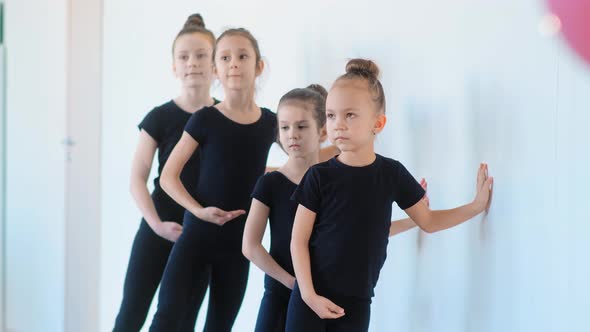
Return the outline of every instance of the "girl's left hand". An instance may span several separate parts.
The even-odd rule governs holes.
[[[486,210],[489,206],[490,200],[493,184],[493,177],[488,177],[488,164],[482,163],[478,169],[476,191],[476,196],[474,202],[479,212]]]

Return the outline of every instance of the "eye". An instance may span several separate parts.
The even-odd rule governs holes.
[[[336,116],[332,113],[328,113],[327,116],[328,119],[332,119]]]
[[[228,61],[229,60],[229,56],[222,56],[219,58],[223,61]]]
[[[178,58],[181,60],[186,61],[188,58],[188,56],[186,55],[180,55]]]
[[[248,58],[248,55],[244,54],[242,54],[241,56],[240,54],[240,59],[243,60]]]
[[[299,129],[303,129],[307,128],[307,126],[303,125],[298,126]]]
[[[356,114],[350,112],[346,114],[347,119],[348,118],[352,118],[356,117]]]
[[[202,59],[206,57],[206,54],[198,54],[197,57],[198,59]]]
[[[281,126],[281,128],[280,126],[281,130],[287,130],[290,128],[287,126]]]

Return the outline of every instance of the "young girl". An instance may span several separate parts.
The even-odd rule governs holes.
[[[347,64],[346,73],[336,80],[329,93],[326,106],[328,138],[342,151],[338,157],[311,167],[292,196],[299,203],[292,233],[291,249],[295,273],[297,281],[290,299],[287,320],[287,331],[368,331],[371,297],[386,256],[387,234],[390,227],[391,206],[394,201],[424,230],[431,233],[452,227],[472,218],[484,210],[489,201],[492,178],[487,176],[487,165],[481,164],[477,176],[477,193],[473,202],[451,210],[431,211],[423,200],[425,192],[400,162],[375,154],[374,149],[375,135],[382,130],[386,122],[384,93],[378,78],[378,68],[373,62],[356,58]]]
[[[160,282],[173,242],[177,240],[181,233],[184,208],[174,202],[161,188],[158,176],[154,181],[154,190],[150,196],[146,184],[156,150],[159,162],[158,173],[160,173],[191,114],[204,106],[212,105],[217,102],[209,94],[212,77],[211,59],[215,37],[205,26],[201,16],[195,13],[189,17],[183,28],[175,38],[172,49],[173,57],[173,72],[182,84],[180,96],[150,111],[139,125],[140,135],[132,166],[131,179],[131,192],[143,216],[139,229],[134,240],[125,281],[123,299],[113,331],[130,332],[139,331],[143,325],[156,290]],[[197,181],[198,171],[198,153],[190,158],[190,172],[182,172],[182,181],[189,191],[193,191]],[[180,324],[182,331],[193,331],[198,308],[190,308],[182,318]],[[208,281],[204,279],[192,289],[192,296],[197,300],[204,297]]]
[[[260,307],[255,332],[284,331],[288,303],[295,280],[289,245],[297,204],[289,198],[310,166],[319,162],[320,143],[326,139],[325,99],[327,91],[319,85],[312,85],[304,89],[293,89],[281,98],[277,111],[280,144],[289,156],[288,162],[277,170],[266,174],[259,179],[252,194],[252,202],[244,231],[243,246],[243,254],[266,273],[265,282],[265,291]],[[415,226],[411,219],[391,223],[390,235],[400,233]],[[271,229],[271,241],[270,254],[261,244],[268,218]]]
[[[258,107],[254,101],[255,79],[262,73],[264,66],[256,40],[246,29],[229,29],[218,38],[213,54],[215,72],[224,90],[226,99],[214,107],[204,107],[191,117],[180,140],[172,152],[162,174],[162,186],[173,199],[186,208],[184,228],[172,251],[164,273],[159,296],[158,309],[149,331],[178,331],[183,311],[195,303],[188,292],[196,287],[195,283],[205,279],[210,268],[211,275],[208,312],[204,331],[230,331],[242,302],[248,278],[249,261],[242,256],[241,249],[246,210],[249,205],[249,197],[258,177],[263,174],[269,150],[276,137],[276,115],[267,109]],[[198,147],[201,154],[200,174],[197,186],[193,193],[184,187],[180,177],[182,170]]]

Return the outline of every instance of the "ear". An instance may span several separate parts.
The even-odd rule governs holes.
[[[374,127],[374,133],[376,134],[381,132],[385,126],[387,119],[385,115],[386,114],[380,113],[377,116],[377,118]]]
[[[177,77],[177,72],[176,74],[177,68],[175,63],[173,60],[172,67],[172,72],[175,77]]]
[[[320,128],[320,143],[324,143],[327,139],[327,130],[325,125],[321,130]]]
[[[260,76],[262,73],[264,69],[265,65],[264,61],[261,58],[257,64],[256,71],[256,76]]]

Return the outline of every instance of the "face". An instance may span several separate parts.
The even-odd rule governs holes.
[[[342,151],[355,151],[373,144],[375,135],[380,132],[385,124],[385,115],[377,112],[376,107],[367,88],[367,83],[360,80],[344,80],[335,83],[328,95],[326,102],[327,129],[329,141]]]
[[[279,133],[279,140],[284,150],[288,153],[290,157],[303,157],[313,153],[319,153],[321,143],[325,138],[325,130],[318,128],[317,123],[313,116],[312,111],[307,108],[305,104],[296,102],[288,102],[281,105],[278,111]]]
[[[181,35],[176,41],[174,49],[174,54],[173,70],[176,76],[181,82],[184,87],[192,88],[197,87],[202,87],[206,86],[208,88],[211,84],[213,76],[213,66],[211,61],[213,48],[210,39],[199,33]]]
[[[218,41],[217,50],[214,61],[215,63],[215,71],[219,80],[225,89],[235,90],[250,89],[254,89],[256,77],[260,75],[263,66],[261,60],[257,63],[255,51],[250,41],[245,37],[237,35],[225,37]]]

